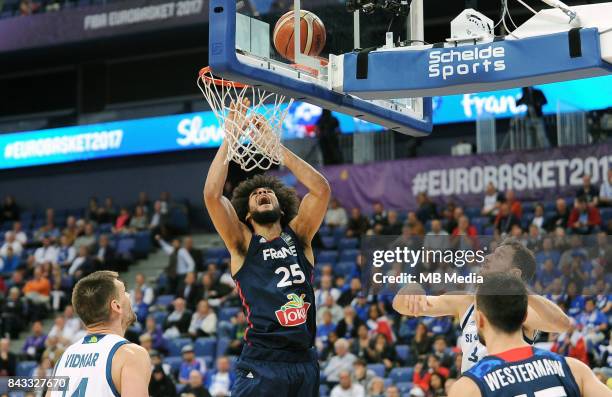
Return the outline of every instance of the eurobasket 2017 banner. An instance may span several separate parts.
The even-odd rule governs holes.
[[[358,165],[336,166],[325,167],[322,172],[334,188],[334,195],[347,208],[357,207],[365,209],[370,208],[372,202],[380,201],[389,209],[417,209],[415,195],[423,191],[435,201],[447,201],[451,198],[460,205],[481,206],[485,189],[489,182],[493,182],[500,191],[513,190],[521,200],[536,200],[575,196],[576,188],[581,186],[584,173],[591,175],[593,184],[600,184],[612,165],[612,145],[606,144],[566,147],[553,149],[463,156],[438,156]],[[296,182],[291,178],[285,178],[287,182]]]

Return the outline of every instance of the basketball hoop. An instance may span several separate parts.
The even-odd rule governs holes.
[[[273,165],[280,165],[282,160],[280,143],[283,121],[294,99],[288,98],[288,102],[285,107],[286,97],[263,89],[213,76],[211,67],[206,67],[200,70],[197,83],[223,129],[228,146],[226,165],[231,159],[239,164],[243,170],[248,171],[258,168],[266,170]]]

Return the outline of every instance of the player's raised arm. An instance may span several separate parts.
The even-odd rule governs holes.
[[[298,157],[285,147],[282,148],[284,163],[297,179],[301,183],[308,189],[308,193],[303,198],[300,205],[297,216],[290,222],[290,226],[295,232],[304,242],[309,243],[320,226],[326,213],[331,193],[331,190],[328,182],[322,175],[306,162]]]
[[[533,335],[534,331],[538,330],[546,332],[555,332],[559,333],[567,331],[571,325],[571,320],[556,304],[541,296],[532,293],[528,298],[528,309],[527,318],[524,324],[524,328],[528,335]]]
[[[596,377],[592,370],[584,363],[574,358],[566,358],[567,363],[580,389],[581,397],[612,397],[612,391]]]
[[[205,205],[207,209],[215,227],[229,250],[233,251],[243,247],[246,240],[245,234],[248,233],[248,229],[238,218],[234,208],[229,200],[223,196],[223,188],[227,178],[228,170],[228,164],[225,163],[228,150],[228,143],[224,141],[217,152],[210,166],[203,191]],[[232,111],[228,117],[237,117],[237,112]],[[249,105],[248,98],[243,104],[245,110]],[[225,125],[232,126],[232,122]]]
[[[413,316],[417,317],[422,316],[438,317],[443,316],[454,316],[458,318],[468,307],[474,300],[473,295],[454,295],[448,294],[437,296],[427,296],[422,289],[419,291],[415,290],[415,285],[408,285],[400,290],[394,298],[393,303],[394,310],[403,315]]]
[[[123,362],[121,369],[120,393],[124,396],[137,397],[149,397],[148,388],[149,382],[151,378],[151,364],[148,352],[141,346],[133,344],[127,344],[118,349],[116,359]]]

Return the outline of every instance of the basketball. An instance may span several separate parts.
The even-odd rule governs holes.
[[[319,55],[325,46],[326,38],[326,32],[325,27],[321,19],[313,13],[305,10],[300,10],[300,47],[301,53],[311,56],[315,56]],[[294,11],[289,11],[282,16],[276,23],[273,33],[273,40],[275,48],[282,57],[294,61]]]

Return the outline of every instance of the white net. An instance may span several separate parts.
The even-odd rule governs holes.
[[[200,71],[197,83],[204,96],[208,102],[225,134],[225,138],[228,144],[228,152],[226,162],[232,160],[238,164],[246,171],[251,171],[257,168],[268,170],[272,165],[281,165],[281,134],[283,121],[292,103],[293,99],[255,87],[238,83],[213,76],[211,69],[207,67]]]

